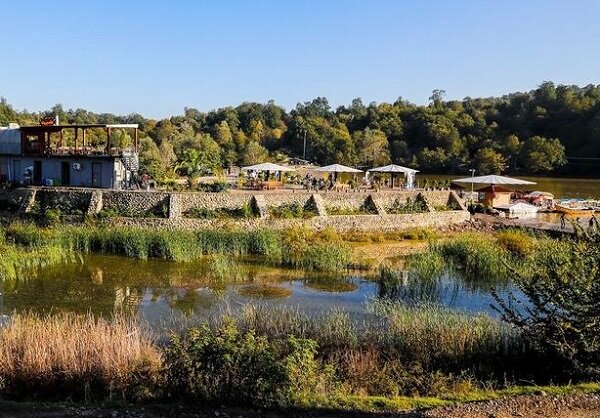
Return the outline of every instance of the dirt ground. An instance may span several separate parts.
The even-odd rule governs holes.
[[[298,418],[303,417],[314,418],[353,417],[386,418],[390,417],[405,418],[515,418],[519,417],[532,418],[600,418],[600,394],[584,394],[580,395],[558,396],[537,395],[533,396],[519,396],[483,402],[470,403],[448,407],[437,408],[425,411],[414,411],[392,414],[379,412],[365,413],[315,410],[303,411],[289,411],[271,412],[256,410],[226,408],[206,409],[195,409],[187,407],[158,405],[154,406],[123,408],[113,408],[78,406],[61,406],[8,403],[0,402],[0,417],[5,418],[56,418],[61,417],[126,418],[148,417],[152,418],[165,417],[230,418]]]

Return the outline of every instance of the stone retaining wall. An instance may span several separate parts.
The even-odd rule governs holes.
[[[390,231],[403,230],[422,227],[445,227],[469,220],[470,216],[468,212],[462,211],[447,211],[445,212],[432,212],[413,214],[385,215],[355,215],[319,216],[307,219],[262,219],[258,218],[239,220],[213,220],[191,219],[182,218],[177,220],[150,218],[115,218],[104,221],[111,225],[143,227],[157,227],[169,229],[188,229],[221,228],[234,226],[245,229],[256,229],[265,227],[281,229],[302,225],[318,230],[330,228],[340,232],[359,231]]]
[[[112,212],[129,216],[136,216],[145,217],[151,214],[161,217],[168,217],[170,198],[170,193],[162,192],[126,191],[102,191],[102,209]]]
[[[463,206],[456,205],[460,210],[435,212],[435,207],[444,206],[458,197],[451,191],[395,191],[369,192],[327,192],[313,193],[305,191],[288,192],[224,193],[179,193],[136,191],[113,191],[71,188],[28,188],[0,192],[0,201],[13,202],[12,207],[20,207],[21,212],[26,211],[32,201],[43,203],[47,207],[58,207],[66,214],[82,214],[93,215],[103,210],[114,215],[106,221],[110,223],[156,225],[178,227],[204,227],[222,223],[234,223],[238,225],[251,227],[256,223],[262,226],[270,226],[302,224],[319,229],[331,227],[340,231],[355,230],[384,230],[443,225],[461,222],[469,217]],[[254,219],[203,220],[193,218],[190,213],[197,209],[205,209],[210,211],[239,209],[248,204],[260,217]],[[291,204],[317,206],[319,216],[307,219],[269,219],[269,209]],[[427,201],[429,212],[423,213],[390,215],[385,212],[397,200],[403,202],[410,198]],[[351,212],[359,209],[364,205],[374,208],[377,215],[331,215],[326,209],[333,209]]]
[[[10,211],[19,210],[23,204],[24,200],[29,194],[28,189],[2,189],[0,192],[0,210],[5,210]]]

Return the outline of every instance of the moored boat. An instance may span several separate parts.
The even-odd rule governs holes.
[[[577,206],[568,206],[559,204],[555,204],[554,207],[555,211],[565,214],[572,215],[577,215],[594,214],[595,209],[591,207]]]

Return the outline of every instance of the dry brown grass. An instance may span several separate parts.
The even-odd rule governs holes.
[[[15,396],[26,396],[27,390],[43,388],[49,391],[69,390],[72,394],[88,397],[92,392],[96,395],[101,393],[109,397],[137,398],[144,397],[150,392],[149,384],[156,381],[162,361],[161,355],[148,333],[133,320],[120,315],[111,320],[97,319],[90,315],[75,315],[68,312],[55,315],[41,316],[34,314],[18,314],[13,316],[9,325],[0,330],[0,382],[5,392]],[[61,395],[49,392],[48,396]]]

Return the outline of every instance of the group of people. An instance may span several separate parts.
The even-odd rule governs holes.
[[[588,222],[588,226],[590,230],[600,230],[600,224],[598,220],[595,216],[596,215],[592,215]],[[566,217],[564,213],[562,213],[560,217],[560,225],[561,229],[565,229],[566,227]],[[576,224],[581,224],[581,220],[578,216],[575,221]]]
[[[336,184],[336,180],[334,174],[331,172],[326,181],[323,177],[318,176],[314,176],[308,172],[304,178],[302,182],[303,187],[308,191],[313,190],[330,190],[334,188]]]

